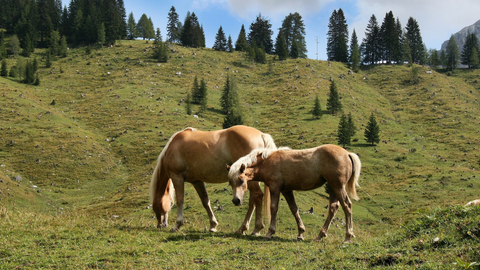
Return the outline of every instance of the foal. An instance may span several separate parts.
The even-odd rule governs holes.
[[[349,196],[355,200],[359,199],[356,193],[356,187],[360,175],[361,163],[359,158],[356,154],[348,152],[339,146],[326,144],[315,148],[303,150],[292,150],[287,148],[271,149],[255,149],[247,155],[237,160],[231,167],[227,165],[228,175],[234,194],[232,202],[240,206],[249,181],[260,181],[270,188],[271,202],[271,223],[266,238],[270,238],[276,232],[276,218],[280,193],[285,197],[290,209],[296,220],[298,228],[298,234],[297,239],[304,240],[305,227],[301,219],[294,197],[293,190],[313,190],[328,182],[330,192],[328,216],[323,227],[315,240],[317,241],[326,236],[330,225],[340,205],[345,213],[346,219],[346,236],[344,242],[349,242],[353,236],[352,205]]]

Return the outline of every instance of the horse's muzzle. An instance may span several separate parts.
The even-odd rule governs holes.
[[[232,199],[233,204],[237,206],[241,205],[241,203],[240,199],[236,198]]]

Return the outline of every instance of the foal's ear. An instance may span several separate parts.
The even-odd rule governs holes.
[[[226,163],[226,167],[225,167],[228,173],[230,170],[231,166],[227,164]]]
[[[241,164],[241,166],[239,172],[242,173],[244,172],[246,168],[244,164]]]

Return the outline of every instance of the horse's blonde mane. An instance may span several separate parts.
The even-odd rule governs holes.
[[[281,147],[277,149],[275,148],[260,148],[254,149],[248,154],[247,155],[240,158],[235,162],[231,165],[228,175],[229,180],[230,179],[237,179],[240,173],[239,173],[241,166],[242,165],[243,165],[248,168],[248,167],[257,162],[257,158],[260,154],[262,157],[262,159],[266,159],[268,156],[274,152],[279,151],[290,150],[290,148],[286,147]]]

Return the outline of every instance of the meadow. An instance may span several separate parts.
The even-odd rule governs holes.
[[[70,49],[67,57],[55,59],[51,68],[45,68],[44,51],[38,48],[33,56],[39,60],[40,85],[26,85],[11,77],[0,77],[0,269],[60,268],[65,269],[234,269],[320,269],[366,268],[479,269],[480,207],[464,208],[464,203],[479,198],[480,156],[477,149],[480,142],[479,70],[457,70],[451,74],[416,65],[377,65],[351,74],[346,64],[308,59],[276,60],[271,56],[266,64],[251,63],[239,52],[230,53],[172,45],[168,63],[159,63],[152,58],[152,44],[144,41],[119,41],[114,47],[94,48],[89,55],[84,48]],[[224,117],[221,113],[220,96],[228,75],[235,80],[240,97],[244,123],[272,135],[277,145],[300,149],[337,142],[336,133],[340,116],[326,113],[326,105],[331,79],[337,83],[344,112],[352,115],[358,130],[347,150],[358,154],[362,162],[362,173],[357,191],[361,200],[353,202],[354,231],[357,236],[351,244],[341,244],[345,233],[343,212],[339,211],[326,239],[321,242],[312,242],[325,221],[328,196],[323,187],[313,191],[295,193],[307,231],[303,242],[296,242],[296,225],[285,201],[281,199],[276,237],[269,241],[259,237],[234,235],[247,210],[246,205],[235,207],[231,202],[232,192],[228,184],[206,185],[219,225],[218,233],[208,233],[208,218],[193,187],[186,184],[185,213],[186,225],[179,231],[159,230],[148,197],[148,188],[157,157],[172,134],[187,127],[209,130],[221,129]],[[207,111],[200,111],[198,105],[192,105],[195,116],[186,114],[185,101],[195,76],[206,81],[208,89]],[[372,112],[380,126],[380,144],[367,145],[363,133]],[[317,94],[324,112],[320,119],[314,119],[311,113]],[[7,61],[9,69],[19,59],[11,57]],[[418,70],[417,84],[412,81],[413,68]],[[172,226],[176,215],[175,207],[169,219]],[[313,206],[313,215],[307,212]]]

